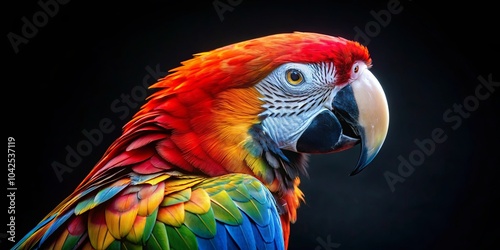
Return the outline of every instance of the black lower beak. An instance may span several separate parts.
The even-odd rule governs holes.
[[[359,142],[359,138],[354,138],[343,134],[343,129],[342,124],[334,113],[328,110],[325,110],[316,115],[307,128],[300,137],[296,147],[299,152],[312,153],[327,153],[341,151],[352,147]]]

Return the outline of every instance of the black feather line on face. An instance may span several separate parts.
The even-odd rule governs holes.
[[[307,155],[302,153],[298,153],[286,150],[282,150],[278,146],[264,130],[260,124],[256,124],[250,128],[249,133],[252,137],[254,142],[258,144],[258,148],[262,149],[259,156],[264,160],[268,167],[274,169],[275,178],[278,179],[281,186],[280,190],[288,190],[294,188],[294,179],[300,175],[307,175]]]

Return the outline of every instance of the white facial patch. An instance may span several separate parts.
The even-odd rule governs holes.
[[[260,115],[266,117],[262,123],[264,129],[278,145],[281,148],[293,151],[296,151],[296,142],[300,136],[317,114],[327,109],[331,109],[333,98],[337,91],[334,91],[335,75],[335,68],[332,63],[307,64],[293,63],[287,63],[279,67],[255,86],[261,94],[261,98],[264,102],[263,107],[266,110]],[[301,74],[299,77],[297,71]]]

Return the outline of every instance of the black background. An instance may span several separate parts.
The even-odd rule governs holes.
[[[498,196],[498,115],[500,88],[472,107],[480,77],[500,82],[498,58],[498,12],[494,7],[478,1],[442,6],[424,4],[419,1],[275,1],[271,2],[243,0],[220,18],[211,1],[147,1],[111,4],[72,1],[60,7],[27,43],[20,45],[16,54],[8,38],[9,31],[22,36],[23,16],[31,19],[41,8],[36,1],[21,1],[5,3],[2,12],[4,20],[3,56],[4,132],[16,138],[16,240],[20,238],[77,186],[113,140],[120,134],[119,129],[138,108],[131,108],[128,115],[111,111],[111,104],[142,84],[147,73],[146,67],[154,68],[158,65],[164,73],[195,53],[209,50],[231,43],[274,33],[297,31],[312,31],[354,39],[356,26],[363,30],[376,22],[371,12],[387,11],[389,2],[399,3],[401,10],[378,30],[371,30],[370,42],[361,40],[370,50],[374,65],[372,69],[386,91],[391,114],[389,132],[383,148],[370,166],[360,174],[352,177],[348,176],[357,160],[359,148],[333,155],[311,157],[308,177],[303,177],[301,186],[306,196],[306,202],[298,211],[298,221],[292,227],[290,249],[490,249],[499,244]],[[81,131],[96,129],[101,119],[110,119],[115,128],[111,133],[104,134],[102,142],[92,148],[92,153],[59,181],[51,166],[54,161],[65,163],[67,145],[74,148],[85,138]],[[414,170],[391,188],[385,176],[389,173],[397,175],[401,159],[409,160],[421,150],[414,141],[428,141],[435,129],[442,129],[446,140],[438,144],[423,158],[413,158]],[[469,107],[466,119],[453,111],[455,105],[465,105]],[[2,246],[11,245],[5,238],[6,227],[0,227]],[[7,225],[9,219],[5,205],[2,225]],[[446,112],[451,120],[442,117]]]

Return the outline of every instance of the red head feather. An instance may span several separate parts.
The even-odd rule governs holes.
[[[194,58],[183,62],[181,66],[170,71],[174,72],[151,87],[156,88],[168,88],[164,91],[157,93],[159,95],[190,90],[196,88],[201,88],[210,93],[215,93],[235,87],[248,87],[258,82],[281,64],[289,62],[309,63],[326,62],[332,62],[338,66],[346,65],[347,70],[354,60],[365,61],[369,66],[371,62],[367,49],[358,43],[341,38],[315,33],[296,32],[272,35],[245,41],[223,47],[207,52],[195,54]]]

